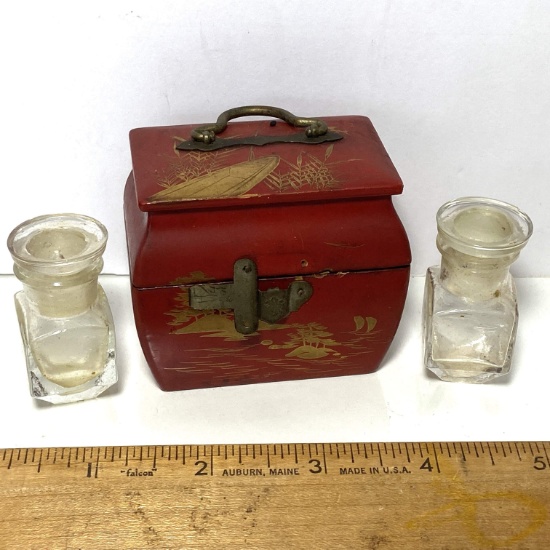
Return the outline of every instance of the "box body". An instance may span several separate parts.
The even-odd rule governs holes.
[[[269,143],[265,145],[236,145],[214,151],[177,151],[175,144],[188,139],[193,126],[134,129],[131,134],[133,169],[126,186],[124,203],[134,312],[138,334],[147,361],[162,390],[173,390],[366,373],[376,370],[389,347],[399,323],[408,286],[410,251],[406,234],[392,204],[391,195],[401,192],[402,183],[369,120],[363,117],[331,117],[323,120],[343,138],[331,143]],[[293,283],[306,284],[312,290],[308,300],[275,320],[265,314],[248,334],[237,331],[233,303],[217,301],[221,291],[235,287],[235,265],[244,258],[257,268],[257,288],[263,304],[252,307],[263,313],[263,305],[287,295]],[[296,130],[279,121],[232,122],[223,133],[223,138],[255,135],[282,136]],[[206,296],[206,307],[197,307],[192,295]]]

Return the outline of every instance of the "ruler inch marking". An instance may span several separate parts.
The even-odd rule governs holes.
[[[495,462],[492,451],[491,450],[489,442],[487,445],[489,455],[491,460],[492,466],[495,466]]]
[[[189,455],[199,458],[203,455],[209,463],[210,476],[214,476],[217,468],[216,457],[231,464],[231,460],[228,455],[233,454],[240,467],[249,464],[251,460],[257,460],[257,455],[264,456],[269,470],[273,465],[273,460],[292,462],[297,465],[301,464],[300,449],[303,457],[322,459],[323,472],[328,475],[337,461],[344,460],[354,465],[361,465],[362,459],[371,460],[375,457],[380,467],[384,468],[386,459],[395,461],[402,457],[409,464],[414,462],[413,453],[424,459],[433,455],[434,466],[440,474],[447,462],[455,456],[464,462],[468,460],[466,453],[477,459],[487,460],[487,466],[504,468],[502,460],[514,455],[516,460],[528,464],[531,456],[536,457],[538,465],[544,459],[547,468],[550,472],[550,443],[538,441],[512,442],[423,442],[315,443],[239,444],[236,449],[234,445],[189,445]],[[145,460],[145,455],[152,460],[152,468],[155,472],[161,463],[179,461],[181,451],[182,465],[186,462],[186,446],[153,445],[149,446],[134,446],[130,452],[130,446],[65,447],[2,449],[2,460],[8,471],[20,465],[33,465],[32,471],[43,475],[48,472],[47,464],[57,465],[59,459],[65,460],[67,470],[81,462],[86,466],[86,477],[98,478],[100,469],[104,477],[102,464],[121,462],[127,469],[133,453],[141,462]],[[368,444],[372,450],[369,454]]]
[[[432,447],[435,461],[437,470],[437,473],[441,473],[437,452],[435,446],[435,444],[432,444]]]

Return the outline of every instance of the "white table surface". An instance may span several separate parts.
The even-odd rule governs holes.
[[[108,295],[116,324],[119,383],[95,400],[66,405],[52,405],[32,399],[29,395],[24,357],[12,297],[21,285],[13,276],[0,276],[0,324],[2,331],[2,395],[0,399],[0,448],[24,447],[235,443],[390,441],[550,440],[549,407],[550,368],[546,345],[550,340],[550,279],[517,279],[520,304],[520,322],[511,375],[493,383],[482,385],[445,383],[425,371],[422,366],[421,313],[424,278],[412,278],[403,318],[395,339],[378,372],[368,375],[164,393],[156,385],[143,357],[135,330],[127,276],[101,276],[101,282]]]

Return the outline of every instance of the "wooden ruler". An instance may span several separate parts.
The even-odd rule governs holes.
[[[550,548],[550,442],[511,442],[453,443],[345,443],[253,445],[159,446],[28,449],[0,449],[0,548],[65,549],[214,548],[219,549],[270,548],[391,549]]]

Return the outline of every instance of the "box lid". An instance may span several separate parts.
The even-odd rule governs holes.
[[[255,205],[345,199],[398,194],[402,192],[402,182],[369,119],[361,116],[324,117],[327,130],[325,134],[308,137],[302,128],[298,128],[279,120],[262,120],[231,122],[215,139],[214,143],[206,144],[193,140],[192,133],[198,125],[139,128],[129,132],[136,192],[139,207],[143,212],[220,207],[251,206]]]

